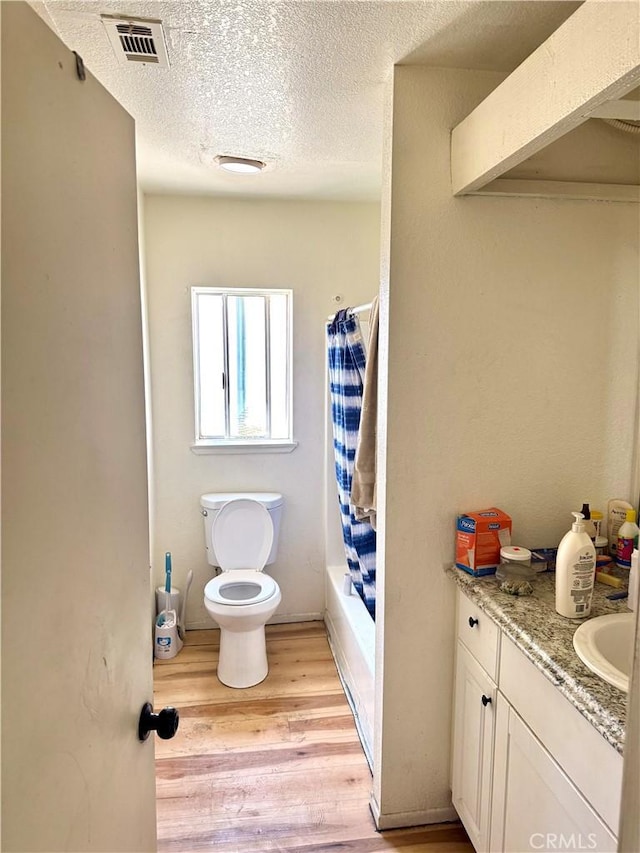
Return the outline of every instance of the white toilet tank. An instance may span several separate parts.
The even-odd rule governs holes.
[[[272,547],[267,560],[266,565],[274,563],[276,558],[279,538],[280,524],[283,504],[284,500],[281,494],[273,492],[225,492],[223,493],[208,493],[201,496],[200,503],[204,522],[207,557],[208,563],[213,566],[219,566],[213,547],[211,534],[213,521],[220,508],[230,500],[243,499],[251,499],[260,503],[268,510],[273,523],[274,533]]]

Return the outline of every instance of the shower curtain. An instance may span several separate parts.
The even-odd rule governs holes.
[[[338,312],[327,328],[328,348],[328,357],[335,465],[343,537],[347,561],[353,585],[374,619],[375,612],[376,534],[368,521],[357,521],[351,501],[351,488],[361,411],[363,382],[366,358],[365,351],[357,317],[347,309]]]

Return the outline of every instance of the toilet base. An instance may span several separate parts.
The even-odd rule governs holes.
[[[257,685],[265,679],[268,673],[268,665],[266,651],[265,629],[263,625],[253,630],[237,632],[220,627],[220,648],[217,675],[220,682],[227,686],[234,688],[247,688]]]

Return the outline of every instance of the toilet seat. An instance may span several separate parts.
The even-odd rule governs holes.
[[[225,571],[207,583],[204,590],[205,598],[214,603],[232,606],[245,606],[262,602],[270,598],[276,594],[278,588],[274,579],[260,571],[253,569],[243,570],[235,569],[231,571]]]
[[[260,573],[266,564],[273,543],[274,529],[269,511],[259,502],[251,499],[232,499],[223,505],[218,512],[212,524],[211,537],[214,551],[217,556],[219,567],[224,571],[253,570]]]

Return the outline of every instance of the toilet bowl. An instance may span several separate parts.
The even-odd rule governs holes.
[[[271,505],[277,497],[277,506],[266,507],[267,499],[253,492],[249,498],[236,493],[230,494],[206,494],[201,500],[205,522],[205,535],[210,563],[214,560],[222,571],[204,587],[204,606],[220,628],[220,648],[217,674],[220,681],[227,686],[238,688],[251,687],[265,679],[268,672],[265,637],[265,624],[274,614],[281,600],[281,593],[276,580],[263,572],[264,566],[275,559],[273,510],[278,509],[278,520],[282,502],[282,497],[268,493]]]

